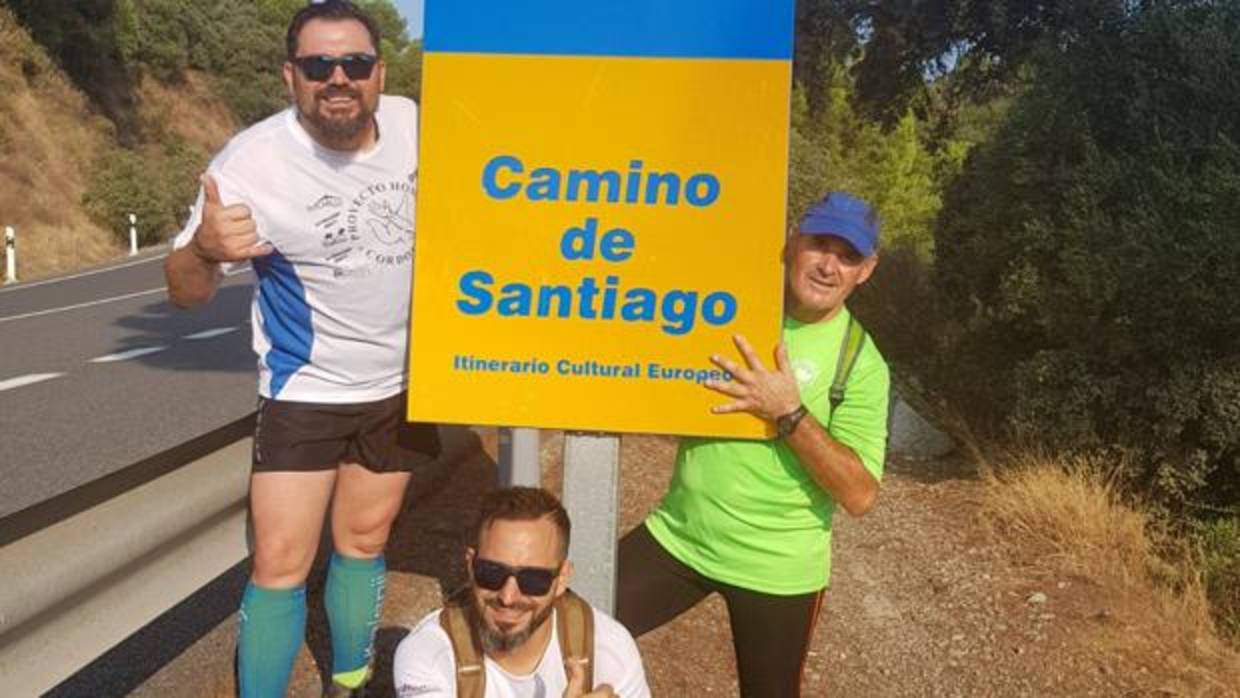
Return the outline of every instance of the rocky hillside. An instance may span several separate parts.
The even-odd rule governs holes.
[[[144,75],[123,87],[134,118],[123,134],[97,103],[86,96],[6,6],[0,5],[0,89],[7,98],[0,100],[0,225],[14,226],[18,234],[19,278],[23,281],[85,266],[125,253],[122,219],[109,226],[107,208],[126,207],[126,198],[140,214],[161,196],[163,205],[183,212],[196,182],[191,175],[239,126],[229,107],[213,95],[201,75],[189,71],[171,84]],[[187,180],[165,191],[144,191],[141,173]],[[166,220],[159,230],[142,229],[144,245],[164,239],[172,227]]]
[[[19,277],[25,279],[96,261],[118,253],[121,245],[108,232],[89,220],[81,205],[93,164],[115,141],[111,124],[93,111],[87,99],[66,78],[40,45],[35,43],[9,10],[0,6],[0,89],[6,97],[0,101],[0,224],[17,228],[20,260]]]

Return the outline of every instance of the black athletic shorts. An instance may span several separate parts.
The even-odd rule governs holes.
[[[442,450],[436,425],[406,422],[406,392],[395,396],[374,402],[335,404],[283,401],[259,397],[253,446],[253,471],[258,472],[293,471],[317,471],[335,469],[340,463],[356,463],[374,472],[408,472],[433,461]]]

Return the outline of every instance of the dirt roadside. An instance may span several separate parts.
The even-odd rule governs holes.
[[[1096,586],[1089,580],[1055,571],[1058,566],[995,536],[978,516],[982,485],[953,460],[917,461],[897,452],[891,457],[878,506],[862,520],[837,516],[833,578],[806,667],[805,696],[1240,696],[1240,667],[1217,658],[1190,658],[1161,646],[1159,628],[1150,625],[1139,599]],[[494,476],[495,432],[479,429],[483,450],[431,482],[423,482],[401,521],[389,555],[388,600],[377,645],[378,666],[373,695],[390,696],[390,655],[409,625],[440,604],[441,590],[461,581],[460,540],[479,495]],[[638,640],[655,696],[736,695],[735,668],[723,605],[713,598],[668,625]],[[145,696],[232,696],[231,651],[235,617],[220,626],[130,695]],[[625,437],[622,441],[620,528],[628,531],[657,502],[669,478],[675,440],[664,437]],[[327,664],[325,623],[321,611],[311,611],[309,650],[299,659],[291,695],[318,697],[319,667]],[[563,435],[545,431],[543,442],[544,483],[558,491]],[[312,609],[321,605],[321,578],[311,582]]]

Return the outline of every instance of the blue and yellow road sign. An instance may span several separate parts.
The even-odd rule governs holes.
[[[437,422],[609,431],[757,437],[769,435],[769,426],[748,415],[713,416],[708,408],[725,400],[699,383],[722,374],[707,359],[713,353],[735,354],[730,337],[742,333],[768,357],[779,338],[794,0],[627,0],[621,3],[568,0],[427,0],[412,327],[409,418]]]

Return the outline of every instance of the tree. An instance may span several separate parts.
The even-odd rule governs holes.
[[[851,65],[860,56],[861,46],[859,26],[864,20],[867,3],[863,0],[802,0],[796,3],[796,35],[794,59],[794,80],[803,90],[807,106],[813,111],[818,111],[826,101],[836,68]]]
[[[406,22],[390,0],[359,0],[358,5],[374,19],[379,28],[381,37],[385,45],[382,50],[386,55],[397,54],[404,50],[410,41],[407,32]]]
[[[822,105],[824,69],[831,65],[847,65],[856,79],[856,106],[860,114],[892,126],[911,107],[925,117],[930,107],[927,85],[951,73],[953,89],[983,100],[998,95],[1019,78],[1020,70],[1043,42],[1065,45],[1115,25],[1145,4],[1136,0],[1045,0],[1037,3],[1023,0],[801,0],[797,9],[796,79],[804,85],[812,110]]]
[[[1116,448],[1131,453],[1142,469],[1133,477],[1173,506],[1207,498],[1233,503],[1240,501],[1240,321],[1240,236],[1240,92],[1233,77],[1240,73],[1240,8],[1231,2],[1153,3],[1100,31],[1044,46],[1032,59],[1035,79],[1027,92],[1013,103],[1008,120],[992,142],[977,149],[956,186],[949,189],[936,238],[938,289],[961,334],[946,359],[944,386],[980,420],[998,429],[1068,449]]]
[[[423,49],[421,40],[408,43],[403,49],[397,52],[389,52],[386,59],[387,67],[386,92],[393,94],[405,96],[420,102]]]
[[[122,142],[132,142],[137,122],[132,80],[117,45],[113,24],[113,0],[5,0],[34,37],[60,65],[70,79],[116,126]]]

